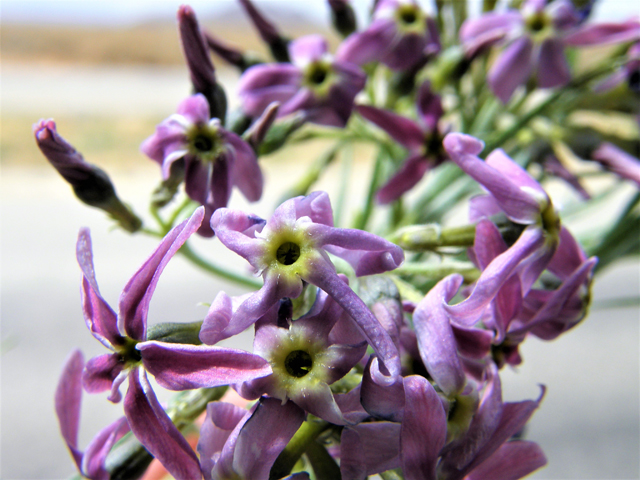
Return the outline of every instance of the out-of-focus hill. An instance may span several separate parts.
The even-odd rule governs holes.
[[[66,63],[71,64],[126,64],[161,65],[184,65],[176,22],[169,20],[165,22],[155,22],[123,27],[96,26],[19,24],[5,22],[0,32],[3,62]],[[229,43],[242,49],[262,53],[267,58],[266,49],[253,27],[241,11],[228,9],[212,18],[199,19],[204,29]],[[311,33],[324,34],[334,49],[338,39],[328,30],[328,19],[318,19],[317,25],[306,18],[274,10],[268,12],[269,18],[277,19],[277,24],[284,35],[294,38]]]

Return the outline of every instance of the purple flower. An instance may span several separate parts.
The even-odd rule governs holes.
[[[350,263],[358,276],[380,273],[395,269],[405,259],[401,248],[373,234],[359,230],[334,228],[332,211],[328,195],[323,192],[315,192],[306,197],[298,197],[288,200],[278,207],[269,221],[235,210],[219,209],[212,218],[212,227],[223,244],[246,259],[264,279],[264,286],[248,298],[238,307],[229,323],[233,326],[233,333],[241,332],[257,320],[284,297],[295,298],[302,293],[304,282],[316,285],[326,292],[352,317],[393,378],[398,375],[400,367],[397,350],[388,334],[364,303],[340,278],[329,258],[328,253],[338,256]],[[223,321],[219,331],[222,336],[226,325]]]
[[[85,229],[80,231],[77,247],[77,258],[83,273],[82,294],[85,321],[93,336],[112,352],[92,358],[85,367],[82,380],[86,390],[93,393],[111,389],[110,401],[120,401],[119,387],[128,376],[129,384],[124,403],[124,410],[131,429],[140,442],[177,478],[200,478],[200,469],[196,455],[160,405],[148,381],[146,371],[150,372],[161,386],[173,390],[181,390],[226,385],[270,374],[271,369],[265,360],[248,352],[218,347],[205,347],[148,341],[146,335],[149,303],[161,273],[170,259],[199,226],[203,218],[204,212],[202,206],[188,219],[169,232],[160,245],[125,286],[119,300],[119,314],[114,312],[100,295],[95,278],[89,232]]]
[[[438,468],[439,478],[450,480],[493,478],[521,478],[546,464],[546,458],[538,446],[532,442],[508,441],[522,429],[544,396],[544,387],[541,395],[538,399],[512,403],[503,403],[499,376],[495,365],[490,365],[487,369],[487,378],[479,405],[465,434],[448,445],[443,452]]]
[[[298,39],[288,44],[292,63],[285,63],[256,65],[246,70],[240,79],[238,91],[243,111],[251,117],[258,117],[273,100],[280,102],[279,116],[284,116],[301,110],[309,121],[323,125],[342,127],[346,125],[353,108],[353,101],[356,95],[364,86],[366,78],[364,72],[354,64],[341,60],[333,59],[327,52],[328,48],[325,40],[320,35],[310,35]]]
[[[125,418],[121,418],[99,432],[90,443],[85,452],[80,451],[77,446],[82,392],[82,373],[84,366],[83,355],[78,349],[71,353],[66,362],[56,390],[55,399],[55,407],[59,422],[62,435],[81,475],[92,480],[107,480],[111,477],[105,468],[105,460],[113,445],[129,431],[129,426]]]
[[[442,147],[443,131],[438,128],[438,123],[444,112],[442,106],[440,97],[432,92],[429,82],[424,82],[418,90],[416,102],[418,114],[418,122],[408,119],[390,111],[362,105],[356,107],[358,112],[364,117],[377,125],[384,130],[395,140],[409,150],[409,155],[404,161],[398,172],[377,192],[377,200],[383,204],[389,203],[399,198],[419,182],[428,170],[442,163],[448,157]]]
[[[336,54],[337,58],[360,65],[379,60],[393,70],[408,70],[420,64],[429,56],[439,52],[440,46],[438,30],[434,20],[425,14],[413,0],[382,0],[377,3],[373,16],[373,21],[366,30],[354,33],[345,39],[339,47]]]
[[[238,391],[244,398],[253,399],[265,394],[285,402],[289,399],[307,412],[331,423],[341,425],[349,423],[344,417],[329,386],[347,374],[365,354],[367,346],[365,338],[345,338],[343,324],[351,324],[347,313],[330,297],[324,292],[319,291],[314,306],[309,313],[292,322],[284,321],[285,325],[279,325],[279,313],[283,306],[277,305],[257,323],[253,352],[268,360],[273,371],[271,375],[242,384]]]
[[[570,79],[570,71],[564,52],[565,45],[579,46],[629,41],[637,38],[640,33],[637,23],[629,22],[613,27],[609,24],[593,25],[578,27],[580,18],[570,1],[558,0],[546,5],[544,0],[527,0],[519,11],[509,10],[503,13],[490,12],[477,19],[467,20],[460,29],[460,39],[470,57],[483,49],[497,43],[506,43],[506,47],[492,66],[488,75],[488,82],[493,92],[504,104],[508,101],[517,87],[527,82],[532,72],[536,74],[538,86],[542,88],[550,88],[565,85]]]
[[[477,181],[488,191],[488,195],[477,197],[472,201],[472,221],[502,212],[514,223],[526,226],[516,242],[486,265],[470,296],[462,302],[447,308],[460,324],[470,326],[477,322],[484,309],[496,296],[504,284],[517,271],[521,285],[521,291],[524,296],[551,260],[558,245],[560,230],[560,222],[549,197],[539,184],[501,150],[494,150],[484,162],[477,156],[483,148],[483,143],[471,136],[460,134],[450,134],[445,137],[443,144],[450,157],[460,168]]]
[[[304,412],[292,402],[283,403],[276,399],[263,397],[250,412],[230,404],[222,402],[208,403],[206,417],[201,429],[198,449],[204,480],[220,480],[236,478],[259,480],[267,480],[275,460],[291,439],[304,420]],[[300,480],[308,480],[309,476],[302,472],[285,478]]]
[[[237,186],[249,201],[258,201],[262,195],[263,177],[253,149],[236,134],[223,129],[218,118],[210,118],[209,104],[203,95],[197,94],[186,99],[178,106],[177,113],[169,117],[158,126],[155,133],[143,142],[140,150],[161,165],[163,178],[168,179],[175,168],[184,169],[186,194],[193,200],[205,206],[205,220],[198,231],[201,236],[213,236],[209,223],[212,213],[218,208],[227,206],[233,185]]]

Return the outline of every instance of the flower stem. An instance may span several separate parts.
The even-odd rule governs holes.
[[[278,479],[288,475],[291,471],[296,463],[312,442],[323,432],[331,427],[330,423],[309,415],[307,420],[301,426],[275,461],[270,473],[270,479]]]
[[[181,254],[194,264],[208,272],[242,286],[250,288],[259,288],[263,285],[259,280],[242,275],[237,274],[223,267],[214,264],[200,257],[191,247],[188,243],[185,243],[179,251]]]

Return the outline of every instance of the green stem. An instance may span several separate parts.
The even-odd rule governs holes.
[[[217,276],[233,282],[239,285],[254,289],[255,288],[262,288],[262,282],[253,278],[237,274],[223,267],[214,264],[200,257],[190,246],[187,241],[182,247],[179,252],[190,261],[204,270]]]
[[[275,461],[270,473],[270,480],[274,479],[279,479],[290,474],[291,471],[304,452],[308,449],[309,445],[323,432],[331,427],[330,423],[309,415],[307,419],[301,426]]]
[[[316,480],[340,480],[341,476],[340,469],[336,462],[323,445],[316,441],[314,441],[309,443],[305,453],[311,464]]]
[[[443,228],[437,224],[430,224],[426,225],[417,225],[406,227],[397,232],[389,239],[406,250],[415,251],[433,251],[442,247],[468,247],[473,246],[475,239],[475,224],[467,225],[456,227]]]
[[[466,284],[472,283],[478,279],[481,272],[470,263],[462,262],[449,262],[444,264],[422,263],[405,263],[393,272],[399,275],[417,275],[424,277],[428,280],[438,281],[449,275],[456,273],[462,275]]]
[[[404,480],[404,476],[402,474],[399,470],[390,470],[379,474],[382,479],[385,480]]]
[[[349,182],[354,155],[353,143],[347,143],[345,149],[343,149],[342,154],[341,177],[338,197],[334,209],[334,222],[336,226],[340,226],[342,223],[346,201],[348,193]]]

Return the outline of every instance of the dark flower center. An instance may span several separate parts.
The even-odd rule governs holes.
[[[631,72],[628,78],[628,83],[630,90],[636,93],[640,93],[640,69],[635,69],[635,70]]]
[[[208,152],[212,150],[214,146],[213,140],[209,137],[202,134],[200,134],[195,137],[193,141],[193,145],[198,151],[203,152]]]
[[[529,29],[533,32],[539,32],[543,30],[548,24],[548,18],[543,12],[539,12],[534,14],[527,18],[526,23]]]
[[[416,22],[418,18],[415,9],[410,6],[406,6],[400,10],[399,15],[400,20],[406,25],[410,25]]]
[[[285,360],[285,369],[292,377],[301,378],[308,374],[312,367],[313,362],[310,354],[302,350],[297,350],[290,353]]]
[[[315,85],[319,85],[323,84],[326,79],[328,75],[328,71],[327,66],[321,63],[313,63],[310,67],[308,74],[308,79],[311,84]]]
[[[300,256],[300,248],[297,244],[290,242],[285,242],[277,248],[276,254],[276,258],[279,263],[283,264],[288,266],[293,264],[297,261]]]

